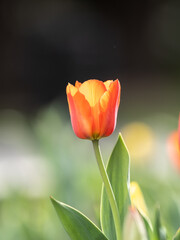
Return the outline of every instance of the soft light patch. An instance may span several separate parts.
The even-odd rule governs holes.
[[[141,163],[147,160],[153,151],[154,145],[154,136],[152,131],[150,127],[147,125],[143,123],[139,122],[135,122],[125,126],[122,130],[122,134],[124,138],[130,153],[133,162],[133,159],[135,163]]]

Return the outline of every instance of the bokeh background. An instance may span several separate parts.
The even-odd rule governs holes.
[[[119,78],[122,88],[121,102],[116,130],[110,137],[101,140],[102,150],[106,163],[117,138],[118,132],[122,133],[131,154],[131,180],[137,180],[143,191],[149,210],[150,217],[153,221],[155,205],[161,205],[162,220],[171,237],[180,225],[180,172],[173,163],[171,155],[168,151],[168,139],[170,134],[177,130],[180,107],[180,2],[175,0],[110,2],[101,1],[49,0],[24,1],[12,0],[2,0],[0,4],[1,31],[0,44],[0,196],[0,239],[7,240],[38,240],[69,239],[59,221],[49,199],[50,195],[77,208],[99,225],[99,206],[101,186],[101,181],[92,150],[91,142],[78,139],[74,134],[71,126],[66,98],[65,89],[68,82],[73,83],[77,80],[81,82],[93,78],[103,80]]]

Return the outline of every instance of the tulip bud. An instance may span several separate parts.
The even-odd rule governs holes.
[[[149,216],[148,209],[147,209],[143,194],[137,182],[131,182],[130,185],[130,193],[131,203],[132,209],[133,207],[137,209],[141,216],[145,219],[149,226],[151,230],[153,229],[152,226]]]
[[[130,185],[130,194],[132,207],[136,207],[140,213],[144,216],[148,216],[149,215],[148,212],[145,201],[144,202],[144,198],[141,190],[139,186],[136,182],[131,182]]]
[[[177,170],[180,171],[180,114],[179,117],[178,130],[175,131],[171,133],[169,137],[168,138],[167,144],[167,148],[169,156]]]
[[[98,80],[92,79],[86,81],[82,84],[76,81],[75,86],[68,84],[66,90],[72,126],[75,133],[79,138],[93,140],[108,136],[114,131],[116,125],[116,121],[120,99],[120,84],[118,80],[114,81],[110,80],[103,82]]]

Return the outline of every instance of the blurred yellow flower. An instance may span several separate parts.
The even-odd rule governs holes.
[[[141,190],[139,186],[136,182],[131,182],[130,185],[130,191],[131,203],[132,207],[138,208],[137,209],[143,216],[147,216],[149,215],[148,212],[145,201],[144,202],[144,198]]]
[[[146,219],[146,220],[152,230],[152,225],[149,216],[145,201],[141,190],[137,182],[131,182],[130,185],[130,190],[131,206],[125,219],[125,221],[123,229],[123,239],[134,240],[148,240],[148,237],[145,225],[143,218]]]
[[[145,200],[144,199],[143,194],[138,184],[139,183],[133,182],[131,182],[130,185],[130,195],[132,208],[136,208],[143,217],[145,218],[151,229],[152,231],[153,229],[149,216],[148,210],[146,206]]]
[[[154,143],[154,136],[152,131],[150,127],[147,125],[143,123],[139,122],[135,122],[125,126],[122,130],[122,132],[124,139],[126,143],[131,156],[132,161],[136,163],[141,163],[147,160],[150,156],[153,151]]]

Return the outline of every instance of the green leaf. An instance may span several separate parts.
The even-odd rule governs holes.
[[[101,231],[97,228],[95,224],[91,221],[84,215],[75,209],[63,203],[58,201],[51,197],[51,200],[53,204],[58,216],[62,223],[66,231],[69,235],[72,240],[108,240]]]
[[[129,154],[121,135],[120,133],[119,136],[115,146],[110,157],[107,167],[107,173],[114,193],[118,208],[121,221],[121,227],[123,227],[123,225],[124,219],[128,209],[128,205],[130,204],[129,189],[130,183],[129,162],[130,162],[129,158]],[[101,204],[101,210],[100,214],[101,226],[104,233],[108,238],[110,240],[116,240],[116,236],[113,217],[112,213],[106,192],[103,185],[102,189]]]
[[[173,238],[173,240],[180,240],[180,227]]]
[[[148,240],[151,240],[152,238],[153,232],[153,228],[150,220],[147,216],[143,216],[139,211],[139,213],[141,216],[144,222],[147,233]]]
[[[167,238],[166,229],[162,226],[161,221],[160,213],[160,209],[159,206],[156,210],[155,219],[154,234],[154,236],[153,240],[167,240]]]

